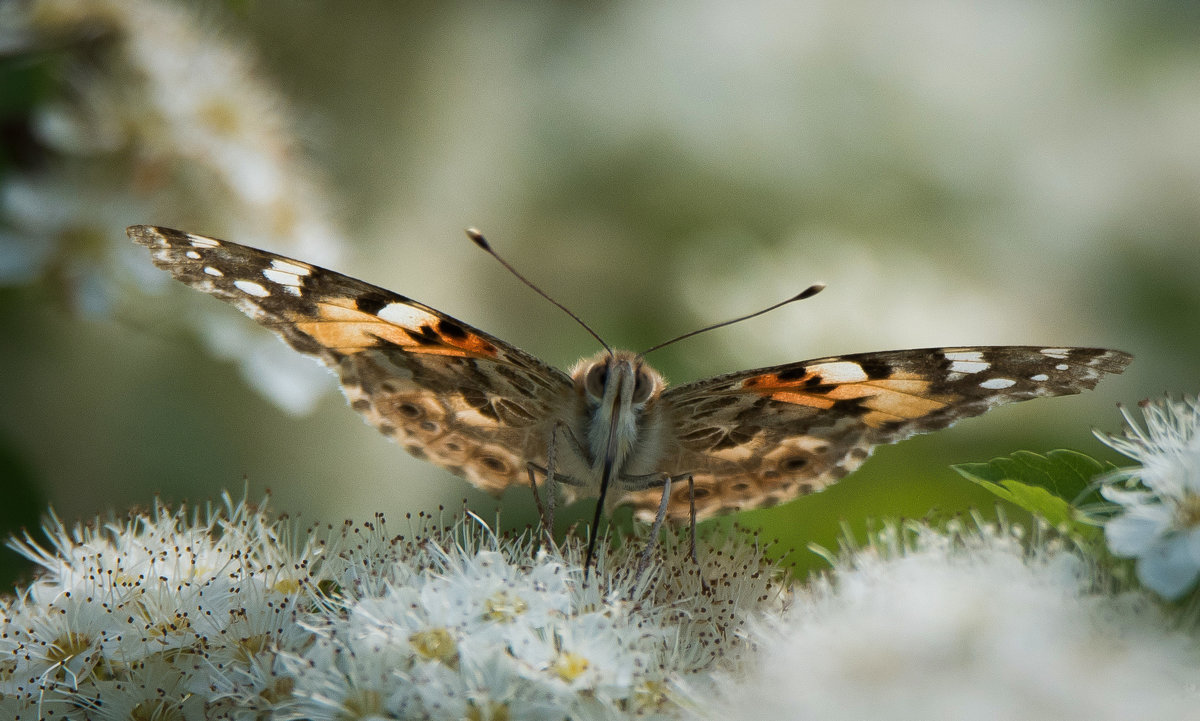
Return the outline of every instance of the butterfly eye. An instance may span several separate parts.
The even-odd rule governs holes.
[[[639,368],[636,373],[634,390],[632,396],[633,403],[643,403],[648,400],[654,388],[654,384],[652,379],[648,373],[643,369]]]
[[[599,398],[603,396],[608,373],[607,363],[596,363],[588,372],[586,378],[586,389],[590,395]]]

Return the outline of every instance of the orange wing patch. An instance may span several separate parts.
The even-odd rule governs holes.
[[[492,343],[454,323],[407,303],[397,302],[389,303],[376,312],[369,312],[358,307],[355,299],[347,297],[320,298],[316,303],[317,317],[296,314],[291,321],[296,328],[329,349],[348,354],[379,346],[381,341],[421,354],[480,358],[494,358],[499,353]]]
[[[823,410],[837,409],[851,413],[857,412],[862,422],[870,427],[877,428],[888,422],[919,418],[944,408],[956,400],[954,395],[930,393],[931,382],[916,374],[889,370],[887,377],[872,377],[872,373],[858,363],[850,361],[836,361],[800,368],[794,368],[747,378],[741,384],[742,388],[780,402],[807,406]]]

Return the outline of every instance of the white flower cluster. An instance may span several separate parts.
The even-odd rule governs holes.
[[[29,538],[12,545],[41,566],[42,575],[16,598],[4,601],[0,685],[0,718],[127,719],[199,719],[231,715],[229,703],[217,689],[225,682],[255,677],[254,666],[275,649],[297,647],[305,638],[295,621],[308,593],[307,551],[289,552],[276,527],[244,504],[227,503],[224,512],[211,512],[203,519],[157,507],[151,513],[133,514],[127,522],[68,529],[56,521],[46,528],[52,546],[44,549]]]
[[[689,561],[686,544],[667,543],[658,570],[639,577],[628,570],[636,567],[637,543],[600,555],[591,581],[584,584],[580,543],[569,542],[562,553],[534,549],[529,536],[503,542],[477,519],[440,536],[421,531],[405,542],[374,529],[327,563],[338,593],[328,611],[310,624],[316,641],[301,654],[288,655],[284,666],[295,681],[293,715],[307,719],[425,718],[434,719],[539,719],[678,718],[687,702],[675,691],[680,676],[736,667],[742,648],[741,621],[778,602],[779,590],[758,549],[732,541],[703,547],[702,567],[724,577],[722,585],[704,590],[694,570],[679,571]]]
[[[1105,536],[1112,554],[1135,559],[1138,578],[1146,586],[1168,599],[1178,599],[1195,587],[1200,574],[1200,398],[1164,399],[1141,403],[1145,424],[1144,429],[1122,408],[1128,426],[1122,435],[1096,434],[1102,441],[1141,465],[1115,473],[1101,489],[1102,496],[1120,506],[1120,513],[1105,524]]]
[[[467,556],[433,547],[432,564],[418,573],[407,563],[390,566],[380,594],[343,598],[340,610],[315,629],[318,639],[302,656],[291,659],[301,718],[343,719],[350,707],[358,717],[461,719],[558,718],[610,718],[618,711],[655,711],[665,702],[666,670],[659,663],[666,629],[619,598],[632,588],[612,589],[614,603],[605,603],[593,589],[580,585],[579,568],[567,568],[560,559],[542,552],[524,568],[511,565],[498,550],[483,550]]]
[[[42,577],[4,605],[0,649],[0,718],[129,719],[504,719],[679,718],[688,706],[678,691],[680,677],[736,668],[743,652],[741,623],[762,609],[778,606],[779,589],[756,546],[730,541],[701,548],[705,574],[722,583],[701,585],[684,544],[666,543],[659,566],[640,577],[620,570],[636,567],[634,544],[601,555],[591,582],[584,584],[577,538],[564,550],[535,550],[529,536],[500,539],[474,518],[443,529],[423,518],[408,536],[391,535],[382,521],[333,533],[314,532],[297,548],[285,527],[228,498],[224,509],[201,518],[159,508],[119,524],[69,530],[54,521],[48,549],[27,538],[12,545],[42,566]]]

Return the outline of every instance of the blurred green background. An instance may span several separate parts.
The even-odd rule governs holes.
[[[7,530],[35,524],[48,503],[68,523],[163,498],[204,503],[226,489],[256,498],[270,488],[273,509],[313,521],[364,520],[467,502],[486,519],[496,503],[457,478],[408,456],[362,423],[324,377],[311,413],[295,415],[245,382],[256,366],[238,353],[254,324],[210,297],[164,284],[122,232],[131,223],[163,224],[322,260],[254,233],[228,208],[244,201],[195,167],[216,163],[193,148],[170,156],[162,139],[136,124],[204,94],[230,95],[208,121],[259,140],[204,150],[233,166],[289,126],[298,140],[286,150],[305,189],[289,211],[327,220],[329,242],[311,241],[337,269],[421,300],[563,367],[596,350],[593,339],[466,242],[461,228],[477,225],[509,260],[618,347],[643,348],[685,331],[776,302],[819,280],[830,287],[815,299],[667,348],[649,359],[673,381],[839,353],[939,345],[1024,344],[1110,346],[1136,354],[1132,370],[1081,396],[1023,404],[879,451],[863,470],[823,494],[737,518],[790,546],[834,545],[841,523],[992,507],[993,501],[947,468],[1016,451],[1069,447],[1120,462],[1091,436],[1090,428],[1120,429],[1116,402],[1200,390],[1200,17],[1196,3],[755,2],[422,3],[247,0],[193,9],[141,1],[95,4],[93,17],[69,16],[67,2],[14,3],[0,74],[4,152],[0,258],[0,463]],[[280,94],[259,104],[221,62],[191,66],[183,49],[215,44],[247,60],[251,80]],[[176,64],[175,96],[150,100],[138,82]],[[527,491],[503,498],[506,525],[532,521]]]

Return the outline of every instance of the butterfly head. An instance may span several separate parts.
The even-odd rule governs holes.
[[[653,406],[666,384],[661,376],[644,363],[640,355],[627,351],[604,352],[580,362],[572,370],[572,375],[587,421],[584,429],[591,462],[602,499],[608,483],[613,477],[619,477],[626,463],[639,443],[639,438],[647,424],[652,425],[659,412]]]
[[[627,351],[604,351],[591,358],[580,361],[572,370],[571,374],[577,389],[590,409],[603,409],[639,411],[662,393],[665,383],[660,374],[645,364],[640,355]]]

